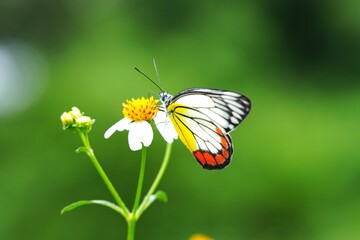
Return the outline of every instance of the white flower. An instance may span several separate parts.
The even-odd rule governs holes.
[[[178,138],[178,135],[169,117],[168,117],[166,112],[162,111],[158,111],[155,117],[154,116],[154,121],[161,135],[162,135],[166,142],[171,143]]]
[[[130,119],[125,117],[116,123],[108,129],[105,133],[104,137],[107,139],[116,131],[121,131],[128,130],[129,132],[128,137],[128,141],[130,149],[133,151],[141,150],[142,148],[142,144],[146,147],[150,146],[152,142],[153,138],[153,133],[151,125],[146,121],[133,121]]]
[[[158,110],[157,101],[152,98],[147,99],[143,98],[133,99],[131,101],[127,100],[126,103],[123,103],[123,110],[124,118],[119,121],[112,126],[105,132],[104,137],[107,139],[113,134],[117,131],[129,130],[128,138],[129,148],[133,151],[141,150],[143,146],[148,147],[152,143],[153,137],[153,133],[152,128],[148,121],[150,121],[155,115]]]

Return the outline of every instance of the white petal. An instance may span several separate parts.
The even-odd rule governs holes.
[[[166,113],[162,111],[158,111],[155,117],[154,116],[154,121],[160,133],[165,140],[166,142],[171,143],[173,142],[173,140],[178,138],[178,135],[170,119],[166,114]]]
[[[151,143],[153,139],[153,132],[150,124],[146,121],[141,121],[139,122],[133,122],[129,124],[129,133],[128,140],[130,149],[134,151],[140,150],[142,148],[142,144],[146,147],[150,146]]]
[[[140,122],[141,126],[140,128],[141,134],[141,141],[144,145],[146,147],[150,146],[151,142],[152,144],[153,136],[153,131],[151,126],[149,122],[143,121],[144,122]]]
[[[107,139],[116,131],[122,131],[126,129],[128,129],[128,127],[132,120],[128,118],[124,118],[122,119],[113,125],[106,131],[104,135],[105,139]]]

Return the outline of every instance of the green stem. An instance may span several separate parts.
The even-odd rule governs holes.
[[[132,212],[134,213],[138,209],[140,201],[142,189],[144,177],[146,161],[146,151],[147,149],[144,145],[142,148],[142,155],[140,169],[139,177],[138,182],[137,190],[136,194],[133,208]]]
[[[98,172],[105,184],[109,191],[120,208],[122,208],[124,212],[124,217],[127,218],[130,214],[130,213],[114,187],[104,171],[97,159],[90,145],[89,138],[88,140],[88,135],[80,132],[80,136],[85,147],[88,149],[87,154],[91,160],[94,166]]]
[[[135,211],[135,216],[137,220],[146,209],[147,203],[149,202],[150,198],[153,194],[157,188],[164,174],[170,159],[172,144],[168,143],[166,149],[163,161],[158,173],[153,183],[145,197],[143,201],[136,212]]]
[[[134,240],[135,236],[135,229],[136,223],[136,219],[133,218],[127,221],[128,225],[127,240]]]
[[[139,219],[134,215],[133,215],[137,210],[139,206],[142,190],[143,182],[145,173],[146,157],[146,153],[147,149],[144,145],[142,148],[142,153],[140,169],[140,170],[137,189],[135,198],[132,212],[127,220],[128,224],[128,227],[127,240],[134,240],[136,221]]]

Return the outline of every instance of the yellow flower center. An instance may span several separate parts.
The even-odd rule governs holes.
[[[142,97],[141,100],[139,97],[138,99],[126,100],[126,103],[123,103],[123,112],[124,116],[134,121],[148,121],[152,119],[155,115],[159,109],[157,105],[158,101],[159,100],[154,100],[153,97],[147,98]]]

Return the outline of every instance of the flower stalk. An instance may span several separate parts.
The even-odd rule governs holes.
[[[155,192],[164,174],[169,162],[171,150],[171,143],[168,143],[166,149],[163,161],[153,183],[141,202],[145,172],[147,153],[147,148],[151,143],[153,137],[153,133],[150,125],[148,121],[152,119],[156,114],[158,110],[156,106],[157,101],[151,98],[147,100],[145,98],[129,101],[124,105],[126,114],[131,117],[136,117],[137,121],[134,119],[124,118],[110,128],[105,134],[106,139],[116,131],[129,130],[129,145],[132,150],[141,150],[141,159],[138,182],[132,210],[128,209],[97,159],[90,144],[89,138],[89,134],[95,121],[89,117],[83,115],[78,108],[74,107],[68,112],[64,112],[61,116],[61,120],[63,125],[63,129],[68,129],[78,133],[83,144],[83,146],[77,149],[77,153],[86,153],[110,193],[114,199],[115,203],[109,202],[105,200],[82,200],[66,206],[60,213],[64,213],[85,205],[94,204],[105,206],[115,211],[124,217],[128,225],[127,240],[134,240],[135,234],[136,224],[142,214],[151,204],[157,200],[167,202],[167,197],[165,192],[159,191]],[[145,102],[145,107],[140,104]],[[138,139],[135,137],[142,135]],[[141,113],[145,114],[143,117]]]
[[[102,179],[109,191],[113,197],[118,206],[122,209],[124,213],[124,217],[128,218],[128,217],[130,213],[128,209],[122,200],[120,196],[109,179],[102,167],[98,161],[90,145],[89,139],[87,133],[79,132],[80,136],[81,139],[84,145],[84,151],[89,157],[92,163]]]
[[[141,195],[144,178],[146,161],[146,154],[147,148],[143,146],[142,151],[141,163],[140,167],[140,171],[139,176],[137,189],[134,203],[133,207],[132,212],[136,212],[137,208],[138,209],[140,202]]]
[[[169,162],[171,153],[172,144],[168,143],[166,147],[165,155],[158,173],[154,181],[145,197],[143,201],[137,210],[135,214],[137,219],[138,218],[139,218],[145,210],[149,207],[151,198],[153,195],[159,184],[164,174]]]

